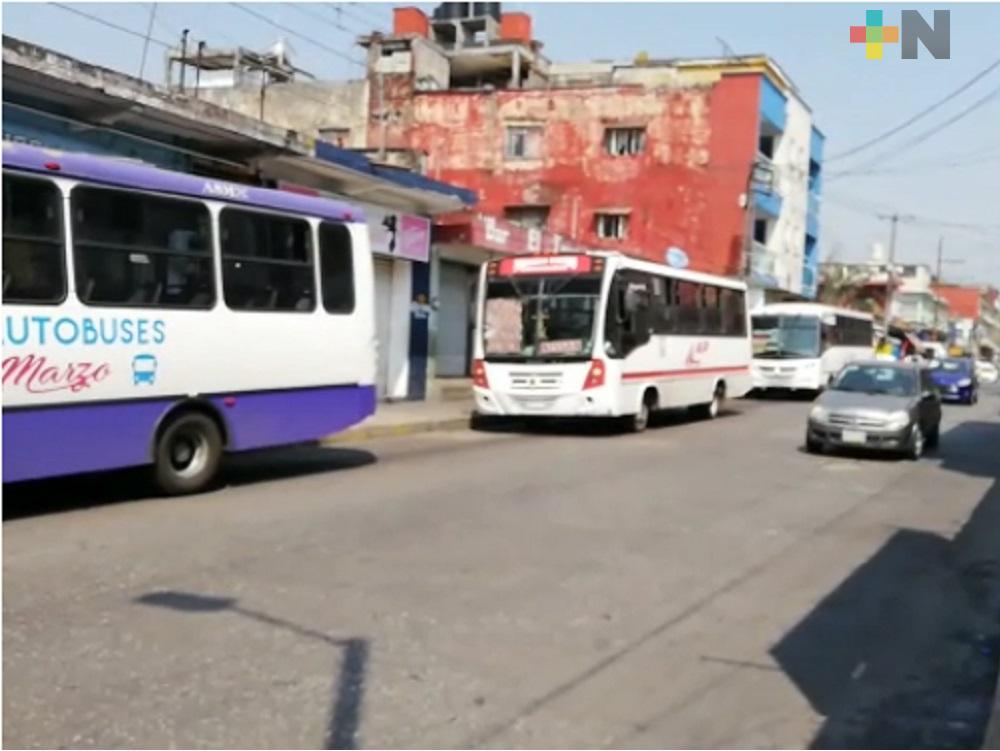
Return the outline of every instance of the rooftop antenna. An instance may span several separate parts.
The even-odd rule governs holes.
[[[722,38],[716,35],[716,39],[719,43],[722,48],[724,57],[736,57],[736,54],[732,47]]]

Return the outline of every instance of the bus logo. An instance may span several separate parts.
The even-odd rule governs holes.
[[[708,341],[701,341],[691,345],[685,360],[685,365],[690,366],[701,365],[701,355],[705,354],[708,350],[710,345]]]
[[[157,361],[156,357],[150,354],[139,354],[134,357],[132,362],[133,382],[134,385],[144,384],[154,385],[155,381],[157,366]]]
[[[205,183],[202,192],[203,194],[222,198],[245,200],[249,199],[249,193],[247,188],[245,187],[223,182],[210,181]]]

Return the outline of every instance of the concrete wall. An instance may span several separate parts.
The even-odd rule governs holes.
[[[364,148],[367,137],[368,89],[365,81],[352,81],[341,83],[322,83],[302,82],[269,85],[264,93],[264,119],[271,124],[296,131],[303,135],[315,137],[323,128],[347,128],[349,135],[343,146],[350,148]],[[261,88],[244,86],[233,88],[215,88],[202,91],[199,95],[201,99],[254,118],[261,118]]]
[[[801,102],[793,96],[788,96],[785,106],[785,129],[773,158],[777,188],[782,198],[781,209],[767,247],[776,256],[776,276],[783,289],[796,293],[801,292],[806,230],[806,217],[808,205],[808,181],[810,144],[812,132],[812,115]]]

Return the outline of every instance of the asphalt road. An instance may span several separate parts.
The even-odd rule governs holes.
[[[1000,397],[992,394],[975,407],[947,407],[941,449],[921,461],[806,455],[801,448],[807,402],[743,401],[714,423],[674,419],[637,437],[566,428],[525,433],[441,433],[338,448],[297,449],[245,457],[231,463],[222,490],[184,499],[150,498],[133,472],[6,488],[4,529],[3,738],[6,747],[856,747],[972,747],[982,741],[1000,644]]]

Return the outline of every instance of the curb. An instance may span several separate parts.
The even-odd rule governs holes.
[[[993,707],[990,719],[986,728],[983,749],[1000,749],[1000,676],[998,676],[997,686],[993,701]]]
[[[470,414],[462,417],[433,420],[427,420],[391,425],[363,427],[352,429],[336,435],[327,437],[321,441],[321,445],[329,445],[372,440],[380,438],[393,437],[403,437],[428,432],[461,430],[470,427]]]

